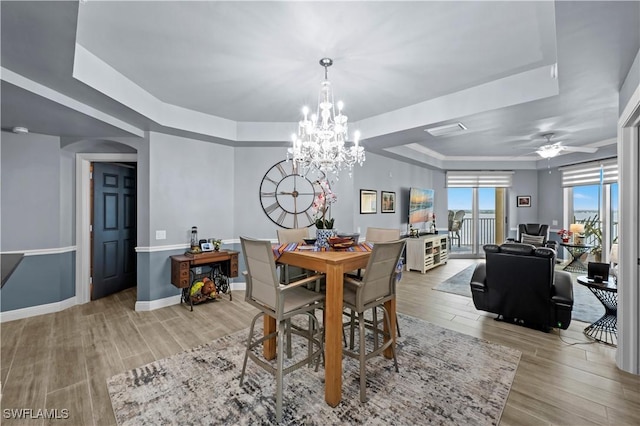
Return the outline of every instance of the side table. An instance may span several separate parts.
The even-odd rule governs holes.
[[[589,251],[593,247],[590,245],[583,245],[564,243],[560,243],[560,246],[564,247],[568,251],[572,258],[571,261],[562,269],[569,272],[580,273],[587,272],[587,269],[580,259],[583,254]]]
[[[591,339],[608,344],[613,346],[617,346],[617,283],[610,281],[606,281],[597,283],[585,276],[580,276],[576,279],[578,283],[587,287],[595,295],[605,308],[605,314],[599,319],[584,329],[584,334]]]
[[[193,301],[190,295],[190,290],[196,280],[206,276],[215,283],[217,294],[226,293],[232,299],[228,278],[238,276],[238,252],[230,250],[219,250],[221,251],[207,252],[196,254],[190,254],[170,256],[171,262],[171,283],[178,288],[182,289],[182,293],[181,302],[189,303],[191,309],[193,312]]]

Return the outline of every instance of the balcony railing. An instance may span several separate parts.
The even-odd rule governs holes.
[[[465,217],[459,232],[460,240],[454,239],[451,240],[451,246],[452,252],[469,251],[473,244],[472,224],[473,222],[473,217]],[[495,218],[480,218],[478,223],[479,229],[479,248],[486,244],[499,244],[503,242],[495,240],[496,221]],[[598,245],[599,242],[595,236],[591,235],[585,239],[585,244],[590,245]],[[618,234],[618,222],[612,222],[612,237],[615,238]],[[553,233],[549,238],[556,241],[560,238],[554,238]],[[595,223],[599,228],[601,224],[599,221]],[[576,221],[576,223],[584,223],[584,221]],[[456,250],[459,246],[461,250]]]

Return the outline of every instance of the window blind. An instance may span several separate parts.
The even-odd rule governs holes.
[[[569,187],[587,185],[594,185],[616,183],[618,180],[618,171],[617,158],[584,163],[560,168],[562,175],[562,187]]]
[[[450,188],[489,187],[511,187],[513,171],[446,171],[446,186]]]

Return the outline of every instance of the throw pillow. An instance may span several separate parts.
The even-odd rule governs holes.
[[[527,234],[522,234],[521,241],[521,243],[534,245],[535,246],[539,246],[543,245],[544,240],[544,236],[535,236]]]

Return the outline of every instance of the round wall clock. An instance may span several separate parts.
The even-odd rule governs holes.
[[[266,172],[260,184],[260,201],[264,211],[271,221],[283,228],[297,228],[308,227],[314,224],[312,204],[316,196],[324,190],[317,181],[325,179],[325,174],[317,169],[311,168],[305,172],[299,171],[297,165],[294,161],[283,160],[277,163]]]

